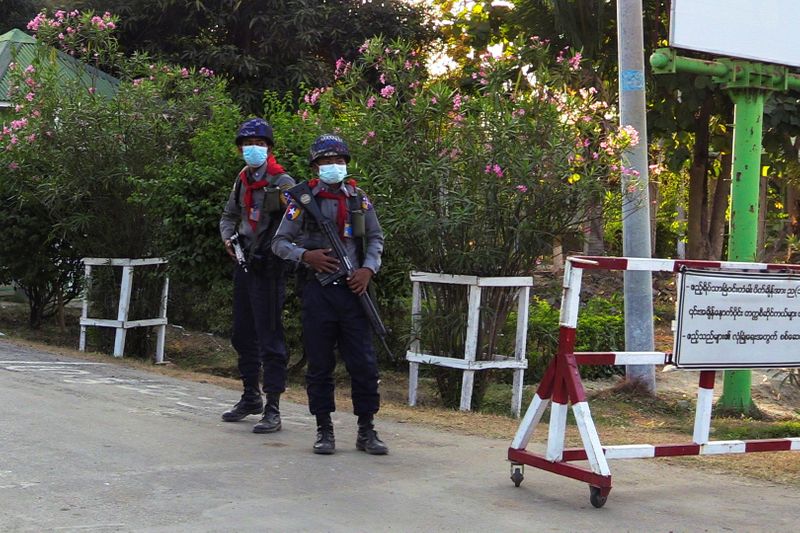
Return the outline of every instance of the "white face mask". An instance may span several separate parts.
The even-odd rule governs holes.
[[[334,184],[341,183],[347,175],[347,164],[325,164],[319,166],[319,171],[318,171],[320,180],[327,184]]]

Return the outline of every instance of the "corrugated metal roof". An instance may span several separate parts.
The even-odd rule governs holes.
[[[23,68],[31,64],[35,57],[37,44],[35,39],[18,29],[14,29],[0,36],[0,107],[9,107],[8,94],[10,79],[8,67],[12,61]],[[85,86],[96,88],[96,94],[111,97],[116,93],[120,80],[82,62],[60,51],[52,49],[59,68],[60,77],[65,80],[74,80],[80,78]]]

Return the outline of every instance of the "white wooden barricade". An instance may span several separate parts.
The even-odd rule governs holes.
[[[123,357],[127,329],[137,327],[158,326],[155,362],[159,364],[164,362],[164,349],[167,320],[167,305],[169,286],[169,278],[165,276],[160,302],[159,318],[129,321],[128,318],[132,287],[134,267],[151,265],[166,264],[167,260],[163,258],[133,259],[113,258],[82,258],[85,268],[85,288],[80,323],[81,327],[79,345],[79,351],[85,351],[86,339],[86,331],[88,326],[111,327],[116,329],[113,356],[118,357]],[[91,274],[93,266],[111,266],[123,268],[117,319],[107,319],[89,318],[89,291],[91,284]]]
[[[409,406],[416,406],[419,367],[420,363],[435,365],[463,370],[460,410],[470,411],[475,371],[479,370],[505,368],[514,370],[511,408],[515,416],[520,417],[524,371],[527,367],[526,348],[530,288],[533,284],[533,277],[484,277],[418,272],[412,272],[410,278],[413,283],[412,306],[412,331],[415,336],[406,355],[406,359],[409,363]],[[421,283],[433,283],[469,286],[467,328],[464,358],[438,356],[422,352],[419,337],[422,304],[421,291]],[[514,357],[493,355],[492,360],[477,361],[478,339],[482,287],[517,287],[518,310],[515,349]]]

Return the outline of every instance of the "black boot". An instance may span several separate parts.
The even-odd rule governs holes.
[[[279,408],[279,404],[280,394],[271,393],[267,393],[267,400],[262,419],[253,428],[253,433],[270,433],[279,431],[281,428],[281,420]]]
[[[313,453],[318,454],[329,455],[335,453],[335,441],[332,421],[329,413],[316,415],[317,421],[317,431],[316,440],[313,446]]]
[[[251,414],[261,414],[263,407],[263,403],[260,392],[257,388],[250,388],[246,387],[240,401],[231,409],[222,414],[222,420],[228,422],[234,422],[239,421]]]
[[[371,455],[384,455],[388,453],[388,448],[384,442],[380,440],[374,428],[372,415],[360,415],[358,421],[358,430],[356,444],[356,448]]]

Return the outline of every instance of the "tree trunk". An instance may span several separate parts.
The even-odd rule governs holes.
[[[719,178],[717,178],[715,185],[708,231],[709,247],[709,254],[708,259],[713,260],[721,260],[723,248],[725,240],[725,233],[726,215],[731,186],[732,154],[730,151],[722,154],[721,159],[722,167]]]
[[[709,128],[711,104],[710,96],[703,103],[695,116],[694,130],[695,138],[689,175],[690,179],[689,188],[689,204],[687,230],[688,234],[687,259],[707,259],[710,251],[706,230],[708,224],[707,220],[708,192],[708,170]]]
[[[605,254],[604,239],[603,208],[602,199],[591,202],[587,209],[588,218],[585,224],[586,229],[583,250],[585,255],[601,256]]]

